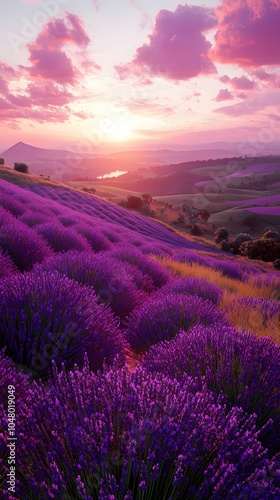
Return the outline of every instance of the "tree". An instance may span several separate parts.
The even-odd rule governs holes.
[[[229,236],[229,231],[224,227],[222,228],[218,228],[215,232],[215,240],[218,244],[219,243],[224,240],[227,241]]]
[[[126,206],[131,209],[138,210],[142,207],[144,203],[142,199],[140,197],[134,196],[128,196],[127,198],[127,202]]]
[[[250,258],[251,259],[258,259],[262,260],[266,262],[272,262],[276,261],[279,257],[280,253],[280,241],[273,239],[256,239],[258,240],[244,242],[240,247],[240,254]]]
[[[191,227],[191,233],[196,236],[198,236],[202,235],[202,231],[199,225],[197,224],[193,224]]]
[[[203,221],[207,222],[210,216],[210,212],[206,209],[202,209],[200,212],[199,216]]]
[[[18,172],[24,173],[28,173],[28,165],[26,163],[20,162],[21,163],[15,162],[14,165],[14,170]]]
[[[150,194],[146,193],[145,192],[142,196],[143,201],[145,205],[149,205],[153,200],[152,196]]]
[[[4,158],[0,158],[0,165],[5,165],[5,159]]]

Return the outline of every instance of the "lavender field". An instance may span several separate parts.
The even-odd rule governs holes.
[[[0,179],[0,460],[1,468],[0,497],[6,500],[191,500],[280,499],[280,274],[268,263],[254,262],[204,247],[185,238],[150,219],[92,196],[71,189],[32,185],[16,186]],[[15,396],[16,473],[14,482],[5,480],[10,472],[11,442],[11,425],[8,419],[8,388]]]

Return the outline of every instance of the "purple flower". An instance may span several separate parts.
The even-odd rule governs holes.
[[[193,277],[183,277],[179,278],[175,278],[173,279],[163,287],[161,289],[158,293],[159,294],[175,293],[187,295],[196,295],[202,299],[206,299],[210,301],[216,305],[219,301],[223,294],[223,290],[218,286],[208,282],[206,279],[201,279]]]
[[[198,325],[186,332],[181,332],[172,342],[164,342],[152,347],[143,361],[143,367],[154,373],[160,373],[175,377],[178,381],[183,381],[186,374],[193,377],[204,378],[208,388],[218,393],[221,391],[226,394],[229,405],[241,406],[247,413],[256,414],[258,427],[262,428],[267,423],[266,428],[262,432],[262,440],[271,451],[280,450],[280,420],[279,411],[280,389],[280,347],[274,342],[267,338],[260,338],[248,332],[238,332],[233,328],[215,325],[207,328]]]
[[[17,466],[19,473],[18,498],[40,498],[47,492],[57,498],[70,494],[76,498],[110,499],[141,498],[144,490],[148,498],[155,494],[160,498],[225,498],[226,491],[235,491],[236,486],[249,484],[250,477],[254,474],[257,486],[262,487],[261,471],[269,473],[271,465],[259,441],[253,416],[246,416],[240,408],[233,408],[228,412],[202,384],[186,377],[183,385],[161,374],[149,374],[140,367],[134,373],[115,367],[108,371],[94,375],[86,364],[80,372],[76,367],[70,374],[63,369],[61,373],[54,369],[54,380],[47,386],[37,382],[29,391],[18,415],[21,434],[18,444]],[[277,491],[276,480],[272,478],[266,491],[272,495]],[[26,463],[28,450],[28,468]]]
[[[83,251],[90,250],[90,246],[86,239],[77,233],[74,229],[65,227],[57,222],[53,222],[49,223],[41,224],[36,227],[38,234],[42,235],[55,252],[66,252],[70,250],[74,250]]]
[[[181,329],[188,329],[198,323],[203,325],[226,324],[227,322],[224,314],[209,301],[203,300],[196,296],[183,295],[178,293],[170,293],[152,298],[145,303],[134,310],[129,317],[126,324],[125,336],[131,348],[136,356],[141,356],[153,345],[165,340],[171,340],[178,334]]]
[[[0,347],[6,347],[7,353],[18,365],[22,365],[33,371],[34,375],[45,376],[49,374],[53,359],[59,365],[64,361],[67,367],[83,362],[84,352],[88,352],[91,368],[95,371],[101,369],[105,361],[110,365],[117,355],[123,356],[124,343],[116,320],[108,307],[98,303],[95,292],[89,287],[81,286],[64,276],[54,273],[39,273],[35,274],[29,273],[5,279],[0,284],[0,298],[1,302],[0,317]]]
[[[0,248],[3,253],[7,253],[20,271],[27,271],[31,270],[35,263],[41,262],[52,255],[52,251],[43,238],[33,230],[20,221],[14,218],[7,212],[0,213],[1,217],[0,224]]]
[[[83,285],[88,285],[94,289],[98,297],[99,303],[104,303],[110,306],[116,315],[123,319],[138,305],[145,299],[146,294],[140,292],[134,282],[134,278],[131,272],[129,273],[126,265],[102,254],[94,254],[91,252],[82,252],[70,251],[65,254],[59,254],[54,257],[46,261],[41,265],[36,267],[39,272],[43,271],[55,271]]]

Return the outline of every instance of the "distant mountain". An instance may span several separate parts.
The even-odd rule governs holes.
[[[35,147],[31,145],[27,144],[23,142],[19,142],[14,145],[8,149],[2,152],[1,154],[5,159],[7,165],[11,165],[15,162],[26,162],[42,160],[58,160],[67,158],[70,154],[73,157],[79,157],[79,155],[66,150],[57,150],[41,148]]]

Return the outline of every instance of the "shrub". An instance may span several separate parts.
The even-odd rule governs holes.
[[[15,398],[16,408],[20,403],[21,401],[26,400],[27,393],[29,386],[30,382],[30,378],[23,373],[18,371],[14,363],[5,353],[5,348],[0,351],[0,410],[1,408],[4,410],[3,414],[6,414],[7,410],[8,386],[11,385],[15,387]]]
[[[5,159],[1,157],[0,160],[0,165],[5,165]]]
[[[280,271],[280,259],[276,259],[273,264],[276,270]]]
[[[151,195],[147,193],[146,193],[142,195],[142,199],[145,204],[148,205],[153,201],[153,199]]]
[[[250,495],[250,491],[267,492],[266,498],[276,498],[278,494],[276,462],[267,460],[267,453],[259,443],[253,416],[246,417],[240,408],[234,408],[227,414],[222,406],[215,403],[210,392],[190,379],[186,379],[184,387],[166,377],[149,374],[140,368],[132,373],[114,368],[105,374],[92,375],[87,366],[80,373],[76,368],[71,374],[54,372],[54,380],[49,389],[45,386],[35,385],[28,395],[28,402],[22,407],[19,424],[21,431],[17,447],[18,491],[19,498],[33,500],[40,498],[90,498],[94,500],[107,500],[115,498],[126,500],[149,498],[225,498],[232,500],[239,498],[258,498]],[[28,452],[28,468],[25,462]],[[254,485],[250,480],[254,474]]]
[[[223,290],[218,286],[208,282],[206,279],[201,279],[193,277],[181,277],[172,279],[169,283],[160,289],[159,293],[162,294],[175,293],[187,295],[195,295],[201,298],[209,301],[216,305],[219,301],[223,294]]]
[[[241,281],[245,279],[245,276],[243,272],[235,262],[220,260],[216,259],[218,260],[211,259],[212,264],[211,267],[216,270],[221,271],[224,276],[228,276],[232,279],[239,280]]]
[[[280,235],[277,231],[273,230],[268,230],[263,234],[262,239],[272,239],[278,241],[280,241]]]
[[[122,319],[128,315],[136,306],[144,300],[146,294],[141,294],[133,281],[133,277],[124,264],[104,255],[97,255],[90,252],[81,252],[71,251],[66,254],[58,254],[53,258],[49,259],[41,265],[36,267],[39,270],[50,271],[57,271],[60,275],[64,275],[82,285],[87,285],[93,288],[98,298],[98,303],[104,303],[110,306],[114,313]]]
[[[45,239],[55,252],[67,252],[70,250],[74,250],[83,251],[90,250],[90,246],[86,239],[76,232],[74,229],[65,227],[61,224],[57,222],[43,223],[36,227],[37,232]]]
[[[18,172],[24,173],[28,173],[28,165],[26,163],[20,162],[21,163],[15,162],[14,165],[14,170]]]
[[[186,330],[195,324],[212,325],[216,323],[227,323],[224,314],[209,301],[200,298],[196,296],[187,296],[177,293],[170,293],[168,294],[154,297],[147,301],[142,305],[136,308],[128,318],[124,335],[136,356],[142,356],[152,345],[165,340],[170,340],[174,338],[182,328]]]
[[[200,213],[199,216],[202,220],[207,222],[211,214],[210,213],[207,209],[202,209],[201,211],[200,209]]]
[[[138,210],[142,207],[143,207],[144,202],[143,201],[140,197],[134,196],[128,196],[127,198],[126,207],[132,209]]]
[[[273,453],[280,448],[280,417],[279,413],[280,379],[279,365],[280,359],[280,347],[268,338],[260,338],[248,332],[238,332],[232,328],[214,325],[208,328],[197,325],[187,332],[181,332],[174,341],[161,343],[151,348],[143,362],[143,367],[153,373],[167,375],[175,378],[183,383],[186,375],[199,378],[204,377],[207,387],[218,394],[222,391],[227,395],[228,406],[240,406],[248,413],[257,415],[257,425],[260,430],[272,417],[273,421],[262,437]]]
[[[103,234],[99,228],[93,227],[84,223],[79,223],[75,228],[76,231],[83,236],[87,240],[90,245],[92,250],[95,252],[105,251],[111,249],[112,245],[108,238]]]
[[[224,240],[227,241],[229,236],[229,231],[224,227],[222,228],[218,228],[215,232],[215,240],[218,244],[219,243]]]
[[[2,252],[1,248],[0,249],[0,280],[5,277],[16,273],[18,271],[17,270],[11,258],[7,255]],[[1,234],[1,228],[0,230],[0,236]],[[0,241],[0,245],[1,247],[1,242]]]
[[[191,226],[191,233],[196,236],[199,236],[203,234],[203,232],[201,228],[198,224],[194,224],[192,225]]]
[[[11,217],[7,212],[4,219],[0,220],[0,247],[3,253],[8,253],[16,266],[21,271],[28,271],[32,269],[35,263],[40,263],[44,260],[52,255],[52,252],[44,239],[33,230],[18,220]]]
[[[34,375],[44,377],[50,374],[52,361],[54,358],[59,367],[63,361],[66,367],[70,368],[76,363],[82,363],[86,351],[89,355],[90,368],[96,371],[102,368],[104,360],[111,363],[117,354],[123,351],[123,342],[117,323],[110,309],[102,304],[98,306],[96,294],[90,287],[83,287],[64,276],[54,273],[28,273],[6,279],[0,286],[1,307],[0,312],[0,347],[6,347],[7,354],[14,360],[17,365],[24,366],[32,371]]]
[[[24,203],[25,202],[19,202],[17,198],[12,194],[2,194],[1,192],[0,205],[1,207],[9,212],[16,217],[22,215],[25,211],[26,213],[26,207]]]
[[[240,247],[240,254],[247,257],[251,259],[260,259],[266,262],[273,262],[279,257],[280,253],[280,241],[271,238],[269,239],[259,239],[247,242],[242,243]]]
[[[51,222],[53,220],[53,216],[47,213],[41,213],[34,209],[35,210],[28,210],[22,215],[21,216],[19,220],[21,221],[28,226],[32,228],[36,226],[47,222]]]
[[[171,276],[170,272],[165,268],[161,265],[142,253],[134,247],[127,245],[125,246],[120,246],[107,253],[110,255],[116,259],[122,262],[128,263],[134,266],[142,272],[147,275],[151,278],[153,282],[153,286],[156,288],[160,288],[170,280]]]
[[[229,252],[231,247],[230,248],[230,244],[227,242],[229,241],[223,240],[221,242],[221,250],[227,252]]]

